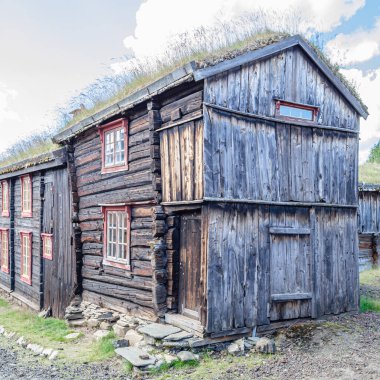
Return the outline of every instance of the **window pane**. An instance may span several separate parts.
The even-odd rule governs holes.
[[[280,105],[280,115],[283,116],[295,118],[298,118],[312,121],[313,119],[313,111],[311,110],[295,107],[284,105]]]

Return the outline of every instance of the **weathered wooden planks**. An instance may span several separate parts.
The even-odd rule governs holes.
[[[281,123],[265,122],[251,118],[240,117],[231,113],[207,107],[207,116],[205,126],[205,160],[209,160],[205,165],[205,197],[240,199],[286,202],[290,201],[350,205],[357,204],[357,191],[355,187],[357,172],[355,164],[357,137],[343,132],[304,128]]]
[[[240,67],[240,70],[227,71],[205,79],[205,102],[228,107],[238,110],[266,116],[274,116],[274,97],[294,101],[300,103],[320,106],[319,123],[323,124],[357,131],[359,127],[359,115],[333,86],[320,70],[306,56],[297,46],[286,50],[264,60],[248,63]],[[236,97],[236,93],[240,93],[239,102]]]
[[[208,262],[207,332],[213,332],[269,324],[269,316],[271,321],[340,313],[358,309],[358,298],[357,240],[355,210],[346,210],[319,208],[225,204],[227,205],[213,205],[204,206],[203,211],[207,216],[208,246]],[[286,230],[299,231],[299,234],[281,234]]]

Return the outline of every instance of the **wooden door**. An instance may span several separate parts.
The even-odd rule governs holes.
[[[179,282],[179,296],[178,305],[179,313],[191,318],[199,320],[200,316],[201,298],[201,287],[200,283],[201,263],[201,220],[200,213],[192,213],[190,214],[182,215],[180,221],[180,259]]]
[[[312,289],[311,254],[310,243],[310,230],[305,228],[272,227],[270,230],[270,258],[271,274],[270,279],[271,287],[270,311],[269,316],[271,321],[291,319],[307,317],[311,317]]]
[[[75,253],[72,246],[71,201],[68,180],[68,175],[66,169],[62,169],[48,172],[45,178],[45,185],[43,221],[43,232],[48,233],[53,235],[53,250],[52,259],[43,258],[44,266],[44,309],[50,308],[54,317],[63,317],[66,308],[74,295],[76,284],[76,266]]]

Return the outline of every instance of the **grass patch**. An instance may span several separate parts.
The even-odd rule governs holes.
[[[373,312],[380,313],[380,301],[375,300],[367,297],[361,297],[360,302],[360,311],[363,312]]]
[[[39,317],[32,312],[25,310],[14,308],[4,300],[0,300],[0,325],[4,326],[5,329],[16,333],[21,336],[43,346],[57,347],[57,343],[65,341],[64,337],[71,332],[68,327],[65,321],[53,318],[44,319]]]
[[[190,368],[199,366],[200,363],[196,360],[192,360],[184,362],[178,359],[170,363],[166,363],[162,364],[159,368],[152,369],[150,372],[154,375],[162,374],[169,371],[171,368],[178,370]]]
[[[92,352],[89,353],[89,360],[92,361],[100,361],[113,358],[116,355],[115,350],[113,343],[116,338],[116,336],[114,332],[110,332],[107,336],[104,337],[94,344],[92,351]]]
[[[359,182],[363,182],[367,183],[374,184],[380,183],[380,163],[374,162],[367,162],[359,166]]]
[[[361,272],[360,275],[360,284],[370,286],[379,286],[379,294],[380,292],[380,268],[373,268],[375,269],[371,269]]]

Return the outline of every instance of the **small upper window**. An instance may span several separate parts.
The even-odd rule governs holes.
[[[1,270],[6,273],[9,273],[9,229],[0,229],[0,240],[1,260]]]
[[[317,120],[319,107],[313,106],[278,100],[276,102],[276,115],[277,117],[293,119],[298,120],[304,120],[312,122],[316,122]]]
[[[50,260],[53,260],[53,236],[52,234],[42,233],[41,235],[43,246],[43,258]]]
[[[100,136],[102,145],[102,172],[106,173],[128,169],[128,124],[126,119],[120,119],[99,127]]]
[[[130,218],[131,212],[128,206],[112,206],[108,207],[103,207],[104,223],[104,263],[110,265],[125,269],[130,269]]]
[[[26,175],[26,176],[21,177],[21,188],[22,200],[21,198],[22,205],[22,209],[21,216],[24,217],[32,217],[32,179],[30,175]]]
[[[2,194],[2,216],[8,217],[10,216],[9,211],[9,186],[8,181],[3,181],[1,182]]]

